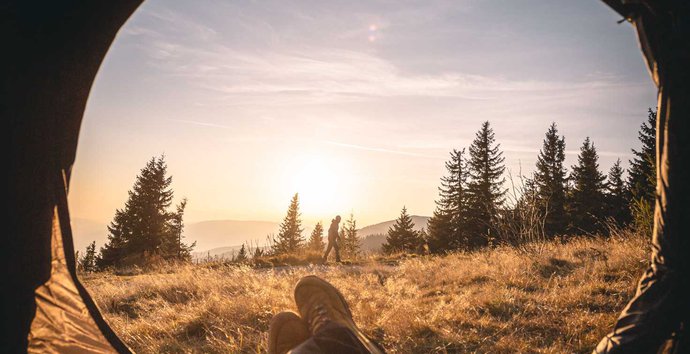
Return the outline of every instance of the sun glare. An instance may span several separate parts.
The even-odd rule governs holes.
[[[300,156],[295,163],[297,170],[293,178],[291,185],[295,192],[299,193],[301,210],[304,215],[308,217],[322,217],[329,214],[336,213],[343,205],[348,194],[346,186],[347,182],[343,171],[343,167],[338,165],[332,157],[317,154]]]

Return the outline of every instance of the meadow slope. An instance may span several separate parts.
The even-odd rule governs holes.
[[[392,266],[371,261],[360,266],[309,266],[275,269],[264,269],[219,265],[191,265],[161,268],[157,271],[133,276],[122,276],[106,273],[84,275],[83,279],[107,319],[125,342],[139,353],[176,352],[222,353],[237,352],[265,352],[268,324],[273,314],[286,309],[296,310],[292,298],[293,286],[301,276],[315,274],[327,279],[340,289],[350,303],[357,323],[366,334],[378,340],[391,353],[467,352],[498,353],[521,352],[550,353],[589,352],[612,325],[618,313],[633,293],[636,281],[647,263],[647,241],[638,237],[603,239],[577,239],[564,244],[553,242],[533,246],[529,252],[505,246],[472,253],[460,253],[439,257],[409,257]]]

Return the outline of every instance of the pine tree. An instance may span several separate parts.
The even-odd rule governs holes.
[[[167,165],[163,156],[149,160],[136,178],[135,182],[123,209],[117,209],[113,220],[108,227],[108,240],[101,251],[97,259],[97,264],[100,269],[116,265],[126,257],[135,256],[135,258],[157,254],[166,257],[171,244],[176,244],[180,248],[178,253],[185,259],[189,259],[189,253],[194,245],[188,246],[181,243],[182,217],[186,200],[179,206],[177,212],[169,212],[168,208],[172,205],[173,193],[171,188],[172,178],[167,176]]]
[[[152,158],[142,170],[129,194],[129,199],[126,203],[125,208],[129,217],[128,221],[133,229],[129,239],[127,247],[130,254],[153,254],[159,251],[168,233],[168,228],[171,215],[167,210],[172,204],[173,192],[170,188],[172,177],[167,177],[167,166],[162,155],[158,159]]]
[[[324,230],[321,222],[318,222],[315,226],[310,236],[308,243],[307,248],[314,251],[323,252],[325,247],[326,247],[325,243],[323,239],[323,234]]]
[[[605,177],[599,170],[598,157],[595,147],[588,136],[582,145],[578,159],[578,165],[572,167],[571,178],[573,182],[573,188],[571,194],[571,210],[572,220],[571,231],[574,233],[590,233],[602,231],[604,226],[603,221]]]
[[[443,253],[461,247],[461,245],[454,242],[455,240],[451,231],[451,214],[437,207],[432,216],[428,221],[427,227],[428,231],[426,242],[427,242],[432,253]]]
[[[464,150],[459,151],[454,149],[451,153],[451,159],[444,164],[449,174],[441,178],[441,187],[439,187],[439,199],[436,203],[437,207],[432,217],[429,221],[429,229],[428,238],[429,246],[433,252],[438,253],[456,249],[467,243],[465,232],[467,224],[467,212],[468,204],[467,181],[468,173],[465,160],[463,156]]]
[[[96,258],[95,241],[87,246],[84,256],[78,259],[79,266],[83,272],[92,272],[96,271]]]
[[[387,253],[402,252],[415,252],[419,249],[424,240],[420,237],[419,233],[414,230],[414,223],[407,211],[406,207],[403,207],[400,215],[396,220],[394,224],[390,227],[386,238],[386,242],[383,246],[383,251]]]
[[[302,235],[303,230],[301,227],[301,222],[299,208],[299,197],[297,192],[291,200],[287,213],[280,226],[280,227],[276,242],[272,248],[274,254],[291,254],[296,252],[302,248],[305,242],[305,241]]]
[[[650,108],[648,112],[647,122],[642,123],[638,134],[638,138],[643,145],[639,151],[633,149],[634,159],[629,161],[630,165],[628,176],[627,185],[629,192],[631,214],[637,229],[643,232],[650,233],[653,225],[653,212],[655,203],[656,173],[656,114],[658,113]]]
[[[499,212],[503,204],[506,191],[503,187],[504,180],[503,173],[505,169],[502,153],[499,149],[501,144],[495,144],[495,136],[488,121],[483,123],[469,149],[469,156],[468,167],[469,171],[468,194],[468,247],[473,248],[488,245],[491,238],[497,234],[495,227]]]
[[[243,243],[237,255],[234,260],[235,262],[239,263],[243,263],[247,261],[248,259],[247,251],[244,244]]]
[[[626,226],[630,221],[630,211],[628,203],[628,193],[627,188],[622,176],[624,172],[619,158],[617,160],[611,168],[608,174],[606,185],[606,217],[610,218],[618,226]]]
[[[346,256],[351,258],[355,258],[359,255],[361,246],[360,241],[357,235],[356,221],[353,214],[351,213],[349,218],[346,221],[344,226],[340,229],[342,243],[341,252]]]
[[[103,247],[101,248],[96,260],[97,269],[103,270],[109,267],[117,265],[127,254],[127,242],[131,237],[132,232],[128,220],[128,216],[122,209],[117,209],[113,220],[108,227],[108,239]]]
[[[264,256],[264,251],[262,248],[256,247],[254,250],[252,257],[253,260],[257,260],[262,257]]]
[[[176,207],[176,211],[170,215],[169,228],[168,236],[164,238],[164,242],[162,245],[162,254],[167,259],[174,259],[182,261],[191,261],[191,251],[196,245],[196,241],[189,246],[182,242],[184,229],[183,216],[187,203],[187,199],[184,197]]]
[[[552,123],[549,129],[545,134],[545,138],[537,160],[533,181],[536,194],[535,198],[545,215],[544,226],[546,235],[552,236],[564,233],[567,225],[566,204],[566,184],[567,178],[566,171],[563,165],[565,158],[565,141],[564,137],[558,135],[558,131],[555,123]]]

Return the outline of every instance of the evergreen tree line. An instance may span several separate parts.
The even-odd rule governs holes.
[[[188,245],[183,242],[183,216],[187,201],[185,197],[171,210],[174,193],[171,187],[173,177],[167,176],[167,165],[163,156],[149,160],[136,178],[124,207],[116,210],[115,215],[108,227],[108,240],[97,255],[95,249],[95,242],[89,245],[84,256],[79,258],[79,264],[84,271],[102,270],[114,266],[140,264],[154,258],[185,261],[191,260],[191,252],[196,243]]]
[[[566,143],[564,137],[558,133],[557,125],[552,123],[545,135],[533,175],[525,179],[521,195],[512,203],[506,203],[505,171],[504,158],[489,122],[484,122],[468,149],[452,150],[446,165],[447,175],[442,177],[436,208],[428,223],[426,241],[431,252],[438,253],[461,249],[475,249],[496,242],[514,243],[521,241],[505,231],[504,225],[515,222],[522,209],[529,208],[534,209],[539,216],[532,221],[545,239],[585,234],[605,234],[612,224],[621,227],[632,226],[644,232],[651,230],[656,180],[655,151],[656,112],[649,109],[647,120],[642,125],[638,136],[643,148],[633,151],[634,157],[630,162],[627,181],[619,158],[605,176],[600,170],[597,151],[593,142],[587,137],[581,146],[576,165],[567,170],[564,164]],[[388,237],[394,244],[386,247],[411,249]]]

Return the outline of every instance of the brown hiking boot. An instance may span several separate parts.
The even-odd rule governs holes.
[[[294,291],[295,301],[303,320],[307,323],[312,334],[316,334],[325,325],[332,322],[347,328],[356,336],[362,346],[366,348],[370,353],[384,353],[381,349],[364,335],[357,327],[354,322],[348,305],[342,294],[333,285],[318,277],[313,275],[304,277],[298,281]]]
[[[308,339],[311,335],[307,325],[296,313],[287,311],[276,314],[272,319],[269,326],[268,349],[268,354],[284,354]]]

